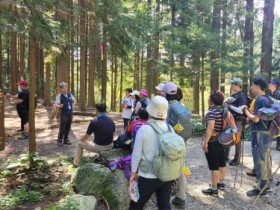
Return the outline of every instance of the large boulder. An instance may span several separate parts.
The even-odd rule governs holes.
[[[93,210],[96,208],[98,200],[93,196],[86,196],[78,194],[72,194],[74,195],[69,195],[64,198],[59,202],[59,206],[61,210],[67,210],[71,207],[75,206],[76,208],[74,209],[85,210]]]
[[[72,182],[74,189],[77,193],[86,195],[91,194],[95,194],[104,197],[107,201],[111,209],[118,210],[123,210],[127,209],[130,199],[128,192],[128,187],[129,185],[127,180],[124,175],[124,171],[120,170],[112,171],[108,168],[102,165],[93,163],[88,163],[76,169],[72,178]]]
[[[103,158],[105,163],[107,163],[113,160],[118,160],[120,157],[125,156],[131,154],[131,151],[122,149],[114,149],[112,150],[106,151],[102,151],[101,154],[102,158]]]

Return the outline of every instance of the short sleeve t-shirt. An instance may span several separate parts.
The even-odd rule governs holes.
[[[122,114],[122,118],[129,119],[131,118],[132,113],[133,103],[134,103],[132,98],[130,97],[124,97],[123,101],[122,99],[122,104],[127,104],[128,107],[126,109],[124,106]]]
[[[109,145],[112,143],[113,139],[113,135],[115,131],[115,125],[112,119],[108,117],[104,114],[100,114],[102,115],[98,115],[95,119],[91,121],[89,125],[86,133],[90,136],[93,132],[95,137],[94,139],[94,143],[98,144],[96,145],[104,146]]]
[[[221,106],[212,106],[208,111],[207,115],[206,116],[206,122],[211,121],[209,120],[214,120],[215,122],[214,128],[214,132],[219,133],[222,131],[223,126],[223,122],[222,113],[221,114],[223,107]]]
[[[253,114],[255,114],[256,115],[258,110],[264,107],[269,108],[273,102],[267,95],[262,95],[264,96],[260,96],[257,98],[256,99]],[[252,122],[251,127],[252,131],[256,130],[259,131],[267,131],[267,127],[269,126],[270,121],[260,120],[258,121],[260,122],[254,123],[256,122]]]
[[[29,90],[23,90],[18,94],[18,98],[24,101],[21,102],[23,103],[18,104],[18,108],[21,110],[29,110]]]
[[[235,98],[236,99],[232,104],[233,106],[238,107],[244,105],[248,104],[247,103],[247,98],[245,94],[241,91],[240,91],[236,93],[231,95],[231,97]],[[235,119],[240,116],[245,116],[242,114],[236,113],[236,112],[230,109],[229,109],[232,114],[233,115]]]
[[[63,93],[59,93],[56,97],[55,104],[61,104],[61,94]],[[71,94],[72,101],[75,101],[75,97]],[[65,97],[67,97],[67,94],[64,94]]]

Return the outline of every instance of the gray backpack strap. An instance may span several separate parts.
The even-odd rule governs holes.
[[[156,122],[152,121],[153,122],[148,122],[147,125],[149,125],[160,135],[164,133],[165,133],[157,124]],[[168,131],[171,132],[171,129],[169,124],[167,123],[166,123],[168,127]]]

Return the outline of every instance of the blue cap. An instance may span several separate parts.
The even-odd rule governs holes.
[[[280,85],[280,81],[277,79],[273,79],[268,82],[271,83],[276,86],[279,87]]]

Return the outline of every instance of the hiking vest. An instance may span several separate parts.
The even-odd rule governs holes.
[[[63,108],[61,110],[61,114],[64,115],[71,115],[73,112],[73,106],[72,108],[73,101],[71,95],[72,94],[68,92],[67,94],[67,98],[64,94],[61,93],[61,102],[59,103],[63,104]]]

